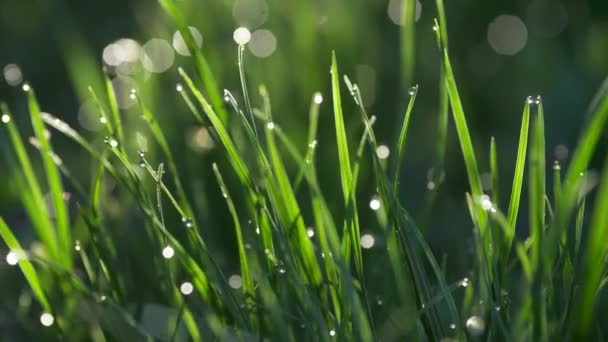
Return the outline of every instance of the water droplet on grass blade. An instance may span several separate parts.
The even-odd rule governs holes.
[[[170,259],[174,256],[175,252],[173,248],[171,246],[167,246],[163,248],[162,252],[162,256],[166,259]]]
[[[480,336],[484,333],[485,329],[485,323],[484,319],[478,316],[471,316],[466,322],[466,327],[469,333],[473,336]]]
[[[379,209],[380,209],[381,205],[380,199],[375,196],[370,200],[369,204],[370,208],[375,211]]]
[[[415,95],[417,93],[418,89],[418,85],[414,85],[416,86],[412,86],[408,91],[408,94],[411,96]]]
[[[46,312],[42,313],[40,317],[40,321],[43,326],[48,327],[52,326],[55,320],[53,316],[49,313]]]
[[[189,282],[183,282],[180,286],[180,291],[182,294],[187,296],[188,295],[192,294],[193,290],[193,284]]]
[[[275,124],[273,122],[269,122],[268,124],[267,122],[267,128],[271,130],[275,128]]]
[[[241,276],[235,274],[235,275],[230,276],[228,280],[229,286],[234,289],[238,289],[242,287],[242,280]]]
[[[308,227],[307,230],[307,235],[310,239],[311,238],[315,235],[314,229],[312,227]]]
[[[24,83],[22,86],[22,90],[25,92],[29,92],[31,88],[29,84],[28,83]]]
[[[323,97],[321,93],[320,92],[316,92],[313,96],[313,102],[316,104],[321,104],[323,101]]]
[[[118,145],[118,141],[113,138],[109,137],[106,136],[104,139],[104,143],[105,143],[112,148],[116,148]]]
[[[6,124],[10,122],[11,118],[9,115],[5,114],[1,116],[1,121]]]
[[[13,251],[9,251],[6,256],[6,260],[7,264],[13,266],[17,265],[20,259],[20,258],[17,252]]]
[[[361,247],[365,249],[369,249],[373,247],[375,243],[375,239],[373,235],[369,234],[365,234],[361,236],[361,242],[360,240]]]
[[[192,219],[187,217],[183,217],[182,220],[182,222],[186,228],[191,228],[193,227],[193,223]]]

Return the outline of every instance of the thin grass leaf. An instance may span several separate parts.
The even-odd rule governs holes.
[[[538,96],[538,108],[537,115],[532,126],[531,146],[528,157],[529,161],[529,214],[530,240],[532,241],[531,254],[531,265],[535,273],[538,269],[543,246],[545,221],[545,174],[546,170],[545,165],[545,141],[543,105]],[[533,293],[532,300],[534,304],[534,337],[546,337],[546,314],[544,304],[546,301],[538,285],[532,288]]]
[[[408,133],[409,123],[417,95],[418,91],[418,86],[416,85],[409,90],[410,99],[403,119],[402,126],[399,136],[397,144],[394,149],[397,153],[397,157],[394,162],[393,181],[393,193],[398,197],[398,181],[400,174],[400,168],[405,150],[407,135]]]
[[[308,237],[306,227],[294,192],[289,180],[285,167],[281,158],[275,141],[274,130],[277,126],[272,121],[272,117],[268,95],[264,87],[260,87],[260,92],[265,104],[265,114],[269,121],[265,131],[267,146],[269,152],[270,162],[273,169],[278,189],[278,198],[274,200],[284,211],[284,217],[287,229],[291,230],[286,232],[288,236],[292,237],[292,248],[298,249],[306,270],[309,275],[312,282],[318,284],[321,280],[321,276],[319,268],[314,252],[313,247]]]
[[[593,321],[599,318],[593,315],[597,307],[597,299],[603,274],[606,267],[606,258],[608,255],[608,247],[606,246],[605,239],[608,233],[608,194],[608,158],[605,164],[591,220],[589,235],[585,248],[583,250],[582,271],[579,275],[579,282],[581,287],[578,298],[577,303],[573,308],[573,319],[571,328],[573,332],[572,338],[579,340],[584,340],[589,336],[591,326]]]
[[[111,117],[113,122],[113,126],[115,129],[117,134],[117,138],[121,147],[125,144],[123,128],[122,122],[115,91],[112,82],[107,75],[104,74],[105,90],[109,105]]]
[[[552,267],[561,237],[571,217],[573,211],[576,206],[576,200],[580,183],[580,174],[586,170],[608,120],[608,78],[598,92],[589,112],[590,119],[587,124],[582,133],[576,149],[573,155],[563,183],[560,199],[556,206],[555,213],[555,218],[552,222],[548,230],[548,234],[543,263],[545,274],[549,273]]]
[[[402,89],[407,89],[413,81],[414,75],[416,58],[415,47],[416,49],[415,39],[416,37],[415,32],[416,0],[404,0],[401,4],[401,21],[400,40],[402,79]]]
[[[71,234],[69,216],[65,201],[63,197],[64,190],[60,174],[58,169],[51,156],[52,150],[50,143],[45,134],[45,129],[37,101],[35,97],[34,90],[30,89],[28,92],[28,106],[33,128],[41,147],[40,149],[45,170],[48,184],[53,201],[53,206],[55,210],[55,214],[57,234],[57,247],[61,262],[66,268],[71,269],[73,262],[72,248],[73,244]]]
[[[354,252],[355,264],[357,272],[362,279],[363,277],[363,266],[361,253],[359,223],[355,195],[353,191],[353,177],[346,133],[342,108],[342,103],[340,91],[339,74],[335,51],[332,55],[331,76],[333,104],[338,154],[340,169],[340,176],[344,201],[347,212],[347,216],[345,221],[345,225],[347,232],[343,237],[348,235],[349,239],[344,241],[343,248],[343,255],[346,261],[350,259],[351,251]]]
[[[499,173],[497,152],[496,143],[493,136],[490,143],[490,167],[492,179],[492,185],[491,189],[492,197],[492,201],[496,207],[499,207],[499,193],[500,195],[499,186]]]
[[[183,15],[176,5],[174,0],[159,0],[160,4],[171,17],[175,23],[191,55],[194,56],[196,62],[195,65],[199,76],[203,83],[205,92],[207,93],[218,117],[223,124],[227,124],[229,119],[228,115],[223,104],[223,98],[220,93],[213,75],[206,59],[202,52],[197,46],[195,41]]]
[[[9,108],[2,102],[0,108],[3,115],[7,115],[9,119],[6,125],[13,148],[18,160],[26,183],[29,190],[26,194],[28,199],[24,203],[31,219],[35,230],[38,236],[49,252],[51,259],[59,261],[56,231],[49,217],[39,208],[45,208],[44,199],[40,185],[37,179],[27,151],[24,145],[20,134],[14,122]]]
[[[48,299],[43,289],[44,287],[40,280],[36,271],[32,264],[28,259],[15,236],[7,225],[2,217],[0,217],[0,235],[6,244],[11,250],[12,253],[17,253],[19,259],[18,264],[33,292],[36,298],[47,312],[53,312]]]
[[[524,172],[526,163],[530,116],[530,104],[533,98],[530,98],[525,101],[520,132],[520,136],[518,146],[518,150],[509,205],[507,215],[507,219],[510,229],[505,236],[505,246],[504,253],[502,256],[502,261],[503,269],[507,262],[511,248],[513,239],[515,235],[515,229],[519,208],[524,176]]]
[[[243,289],[246,294],[253,296],[254,292],[253,276],[249,267],[248,258],[245,248],[245,241],[243,237],[243,234],[236,208],[228,191],[226,185],[218,168],[217,164],[213,163],[213,170],[222,193],[231,214],[235,228],[236,240],[239,256],[241,273],[243,281]]]

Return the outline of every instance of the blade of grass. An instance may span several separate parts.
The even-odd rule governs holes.
[[[63,198],[64,191],[60,173],[51,156],[52,150],[50,143],[47,138],[44,125],[33,89],[28,90],[28,105],[33,128],[41,147],[40,149],[45,170],[48,184],[53,201],[53,206],[55,210],[55,214],[57,231],[57,246],[61,262],[66,268],[71,269],[73,262],[72,248],[73,244],[71,236],[69,217],[65,201]]]
[[[555,219],[553,220],[549,229],[543,263],[545,276],[548,276],[555,260],[555,255],[562,235],[571,217],[573,211],[577,203],[576,199],[580,182],[580,174],[584,172],[587,167],[608,120],[608,78],[598,93],[589,113],[591,118],[584,129],[579,142],[571,160],[570,164],[563,183],[560,199],[555,210]]]
[[[398,196],[398,181],[400,174],[400,167],[403,157],[405,150],[407,134],[408,134],[409,123],[417,95],[418,91],[418,86],[416,85],[409,90],[410,99],[403,119],[401,131],[399,135],[398,141],[394,149],[397,153],[397,157],[394,162],[393,181],[393,192],[395,196]]]
[[[506,267],[515,233],[516,224],[519,208],[524,176],[524,172],[526,163],[530,116],[530,103],[533,102],[531,97],[525,101],[523,113],[518,146],[518,150],[509,205],[507,213],[507,221],[509,225],[509,230],[505,237],[505,245],[501,262],[503,269]]]
[[[212,164],[214,173],[228,207],[234,223],[237,241],[236,241],[238,249],[241,271],[243,282],[243,289],[246,294],[253,296],[254,294],[254,289],[253,278],[249,267],[247,254],[245,248],[245,242],[243,236],[242,230],[236,208],[228,191],[226,185],[218,168],[216,163]]]
[[[574,312],[572,316],[571,327],[573,334],[572,338],[579,340],[583,340],[587,339],[590,333],[590,329],[593,321],[599,319],[594,314],[598,303],[597,299],[605,266],[605,261],[608,254],[608,248],[605,242],[605,238],[608,234],[608,193],[608,158],[604,165],[604,169],[596,199],[594,210],[592,215],[588,239],[585,247],[582,251],[583,255],[582,266],[579,283],[581,287],[578,298],[578,304],[573,307]]]
[[[340,91],[339,74],[335,51],[332,55],[331,75],[334,116],[340,171],[340,176],[345,206],[349,215],[346,219],[345,223],[350,241],[350,248],[348,241],[345,241],[344,249],[344,256],[345,260],[350,260],[351,248],[354,254],[356,270],[360,278],[363,279],[363,267],[360,242],[359,220],[357,213],[355,195],[352,188],[353,180],[350,158],[342,108],[342,103]]]
[[[8,107],[4,103],[0,103],[0,107],[2,115],[6,115],[9,119],[6,125],[13,148],[18,160],[29,191],[27,192],[29,200],[25,202],[31,205],[25,205],[37,235],[49,252],[51,259],[58,261],[59,260],[56,231],[49,217],[39,209],[45,207],[43,194],[39,183],[36,177],[32,164],[22,140],[21,136],[13,120],[13,117]]]
[[[17,254],[19,259],[18,264],[33,292],[35,296],[46,311],[50,313],[53,312],[50,304],[44,291],[44,287],[40,280],[36,271],[32,264],[28,259],[15,236],[5,222],[1,216],[0,219],[0,235],[12,252]]]
[[[194,56],[196,62],[195,65],[199,76],[203,83],[205,91],[208,95],[220,121],[224,124],[228,123],[229,118],[223,104],[223,98],[220,93],[210,68],[206,59],[202,52],[197,46],[195,41],[183,15],[176,5],[174,0],[159,0],[160,4],[171,17],[175,23],[191,55]]]
[[[492,179],[492,188],[491,186],[492,200],[493,204],[497,207],[499,207],[499,174],[498,160],[496,144],[494,136],[493,138],[492,136],[490,144],[490,167]]]
[[[414,76],[416,58],[415,47],[416,49],[415,39],[416,37],[415,32],[416,0],[404,0],[401,4],[401,25],[400,38],[402,78],[402,89],[406,89],[409,88]]]
[[[280,196],[278,203],[284,209],[286,221],[290,230],[286,232],[288,236],[293,237],[292,243],[294,248],[297,248],[305,268],[313,283],[319,283],[321,279],[318,263],[314,254],[313,247],[308,237],[306,228],[295,194],[291,185],[284,165],[276,144],[274,130],[276,126],[272,121],[272,117],[268,95],[264,86],[260,87],[260,93],[264,101],[264,110],[266,117],[270,120],[265,129],[267,146],[269,152],[270,162],[273,169]]]
[[[538,269],[544,240],[545,214],[545,144],[543,107],[539,96],[537,99],[538,108],[537,115],[533,123],[532,128],[531,147],[529,153],[529,214],[530,240],[532,241],[531,254],[531,264],[535,273]],[[532,291],[532,300],[534,304],[534,334],[535,338],[547,338],[546,323],[545,299],[540,285],[534,284]]]

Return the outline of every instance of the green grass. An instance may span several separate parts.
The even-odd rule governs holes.
[[[22,247],[19,234],[0,217],[0,236],[10,252],[19,257],[18,265],[37,304],[20,305],[20,321],[50,340],[225,340],[330,341],[463,340],[546,341],[559,339],[604,340],[604,319],[596,314],[607,280],[608,164],[600,175],[597,194],[582,174],[586,173],[608,121],[608,94],[600,90],[589,121],[569,165],[547,167],[545,115],[541,97],[529,97],[524,103],[519,139],[508,203],[502,203],[498,187],[507,172],[499,172],[498,140],[491,139],[488,162],[491,173],[492,193],[484,193],[478,160],[485,160],[473,142],[455,73],[448,48],[447,22],[442,0],[438,0],[435,32],[438,48],[439,91],[436,95],[438,114],[433,183],[436,187],[422,200],[424,213],[411,215],[398,195],[409,183],[401,179],[403,165],[407,160],[418,94],[427,91],[417,86],[402,92],[407,102],[389,162],[377,156],[376,116],[369,114],[357,85],[339,71],[336,53],[317,65],[332,68],[323,86],[331,86],[331,105],[324,103],[320,92],[312,95],[305,146],[300,146],[272,113],[289,109],[273,108],[271,96],[263,85],[253,89],[247,79],[244,46],[238,48],[238,71],[244,106],[226,89],[224,102],[206,58],[197,47],[176,1],[160,0],[184,37],[194,61],[196,80],[180,67],[179,97],[193,116],[184,118],[209,131],[217,147],[208,166],[213,178],[204,190],[210,201],[221,203],[232,225],[220,228],[235,238],[220,249],[208,243],[212,223],[201,219],[200,211],[219,207],[198,200],[171,139],[145,92],[131,94],[143,121],[137,122],[150,138],[150,151],[140,151],[130,142],[125,113],[120,110],[109,77],[101,86],[87,88],[106,127],[98,137],[106,141],[101,145],[84,137],[62,120],[41,112],[32,88],[25,95],[42,167],[25,145],[9,108],[2,104],[2,134],[9,136],[10,146],[3,154],[42,252]],[[473,228],[473,265],[466,276],[449,283],[446,268],[427,243],[425,231],[435,211],[435,199],[445,166],[445,154],[460,151],[468,179],[468,191],[461,195]],[[315,159],[321,106],[331,107],[336,140],[324,148],[331,147],[338,183],[329,189],[319,181],[320,163]],[[53,129],[67,137],[87,154],[91,167],[90,183],[71,175],[44,130]],[[407,89],[414,78],[414,1],[403,7],[401,40],[403,89]],[[369,250],[362,247],[363,222],[374,221],[375,246]],[[372,212],[360,201],[370,183],[381,206]],[[459,146],[447,146],[450,112]],[[53,330],[37,323],[42,312],[54,315]],[[154,305],[163,307],[151,325],[143,314]],[[126,217],[112,216],[111,200],[128,211]],[[64,200],[65,188],[75,189],[75,207]],[[103,190],[109,182],[116,185],[112,198]],[[231,271],[223,268],[229,259],[236,260]],[[343,97],[342,78],[352,98]]]

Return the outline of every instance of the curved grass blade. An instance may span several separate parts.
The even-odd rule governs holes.
[[[505,236],[505,245],[502,257],[501,255],[503,270],[507,263],[515,233],[516,223],[519,209],[526,162],[529,130],[530,112],[530,104],[532,100],[530,97],[525,103],[523,113],[518,146],[518,150],[509,205],[507,213],[507,221],[509,226],[509,230]]]
[[[213,163],[213,170],[232,217],[235,227],[236,241],[238,249],[241,271],[243,282],[243,289],[246,294],[253,296],[254,292],[253,278],[249,267],[247,254],[245,250],[245,242],[243,236],[242,230],[236,208],[228,191],[226,185],[218,168],[217,164]]]
[[[24,145],[20,134],[14,122],[9,108],[2,102],[0,108],[2,115],[6,115],[9,119],[6,125],[13,148],[18,160],[29,191],[27,193],[27,198],[23,198],[26,209],[33,224],[33,226],[38,236],[49,252],[51,259],[58,261],[59,257],[58,253],[56,232],[51,220],[40,208],[45,208],[44,199],[40,185],[36,177],[27,151]]]
[[[608,247],[606,246],[605,239],[608,234],[608,195],[608,159],[604,164],[604,168],[591,220],[589,235],[585,248],[581,251],[583,252],[582,269],[579,275],[581,278],[579,282],[582,288],[580,290],[577,303],[573,308],[573,318],[571,328],[573,332],[572,338],[579,340],[584,340],[588,338],[593,320],[601,320],[594,315],[598,302],[597,298],[600,293],[600,288],[602,281],[602,277],[606,267],[605,261],[608,254]]]
[[[190,30],[183,15],[178,8],[174,0],[159,0],[160,4],[171,17],[175,23],[191,55],[193,55],[196,61],[195,65],[199,76],[203,83],[205,92],[207,93],[218,117],[223,124],[227,124],[229,120],[228,114],[224,108],[223,100],[216,82],[206,59],[202,52],[197,46]]]
[[[577,203],[576,199],[580,183],[580,174],[585,172],[605,127],[608,120],[608,78],[597,94],[590,113],[591,118],[583,131],[580,140],[574,153],[564,180],[559,201],[556,206],[555,213],[555,218],[552,222],[548,230],[546,249],[544,253],[543,263],[545,274],[549,274],[555,259],[555,254],[558,248],[561,237],[569,221]]]
[[[418,87],[416,84],[409,92],[410,98],[403,120],[402,126],[398,140],[397,144],[395,147],[395,151],[397,151],[397,157],[394,162],[393,181],[393,192],[395,196],[398,196],[398,181],[400,174],[400,168],[403,157],[405,150],[406,142],[411,114],[414,106],[418,91]]]
[[[51,155],[52,149],[45,133],[45,129],[37,101],[35,97],[34,90],[30,88],[28,92],[28,105],[33,128],[36,136],[40,144],[40,149],[50,191],[53,201],[53,206],[55,211],[57,234],[57,248],[61,263],[67,268],[71,269],[73,262],[72,248],[73,244],[71,234],[69,216],[65,202],[63,198],[63,186],[60,173]]]
[[[36,271],[32,264],[24,254],[24,251],[21,247],[18,241],[4,221],[2,217],[0,217],[0,235],[12,252],[17,254],[19,259],[18,263],[20,268],[31,288],[35,296],[46,311],[53,312],[51,306],[43,289],[43,287]]]

